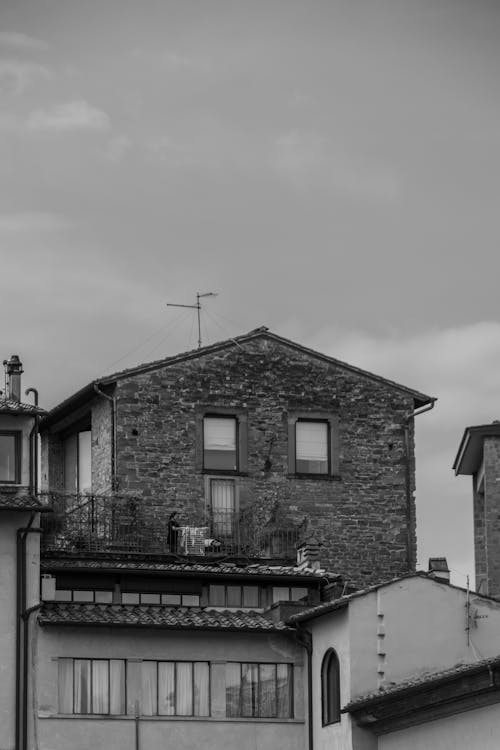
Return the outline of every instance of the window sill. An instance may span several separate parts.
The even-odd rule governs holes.
[[[211,716],[207,717],[195,716],[156,716],[142,715],[138,717],[141,722],[148,721],[156,722],[161,721],[185,721],[198,722],[221,723],[243,723],[304,724],[304,720],[296,718],[284,718],[220,717]],[[38,719],[73,720],[88,720],[135,721],[136,717],[130,714],[124,715],[94,714],[62,714],[39,712]]]
[[[229,477],[236,476],[234,477],[241,476],[248,476],[248,472],[243,472],[236,470],[213,469],[209,469],[203,468],[202,470],[202,474],[211,476],[222,477],[228,476]]]
[[[342,479],[341,475],[335,474],[328,474],[306,473],[288,473],[289,478],[301,479],[305,480],[334,481],[341,481]]]

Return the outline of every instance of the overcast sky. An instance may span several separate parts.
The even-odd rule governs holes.
[[[203,330],[205,344],[260,326],[440,398],[434,411],[417,418],[417,497],[420,565],[426,567],[428,555],[446,555],[459,585],[473,569],[470,478],[454,478],[450,467],[465,426],[500,419],[499,217],[500,213],[500,3],[496,0],[199,0],[85,0],[0,0],[0,308],[2,357],[19,352],[25,367],[24,384],[38,386],[42,405],[48,408],[101,374],[196,346],[192,312],[165,308],[165,302],[193,303],[196,291],[216,291],[220,296],[206,301]]]

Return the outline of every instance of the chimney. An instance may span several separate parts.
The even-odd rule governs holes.
[[[450,581],[450,571],[448,567],[447,560],[445,557],[441,557],[437,558],[429,558],[428,571],[429,577],[449,583]]]
[[[319,543],[314,539],[312,539],[303,543],[297,548],[297,567],[304,569],[306,568],[316,570],[320,569],[319,550]]]
[[[15,355],[11,355],[10,359],[3,362],[6,374],[6,398],[18,402],[21,400],[21,374],[23,373],[22,364],[20,361],[19,356],[14,354]]]

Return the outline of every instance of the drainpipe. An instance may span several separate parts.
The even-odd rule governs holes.
[[[15,696],[15,750],[26,750],[27,746],[27,688],[28,670],[27,647],[27,618],[31,611],[26,609],[26,540],[29,533],[39,533],[43,531],[38,527],[32,527],[37,513],[33,512],[26,527],[19,528],[16,533],[16,673]]]
[[[411,531],[410,531],[413,515],[412,491],[411,482],[410,453],[410,421],[417,416],[433,409],[437,399],[435,397],[431,402],[422,407],[411,412],[404,417],[404,436],[406,457],[405,468],[406,500],[406,504],[407,526],[408,530],[407,537],[407,553],[408,569],[411,570],[415,561],[413,559],[413,553],[411,539]]]
[[[22,706],[22,715],[23,719],[22,726],[22,750],[27,750],[28,744],[28,693],[29,661],[28,657],[29,643],[29,637],[30,617],[32,613],[40,609],[42,603],[40,602],[25,610],[22,614],[23,622],[23,683]]]
[[[106,399],[111,403],[111,417],[112,421],[111,438],[111,467],[112,491],[116,491],[116,470],[117,462],[116,445],[117,441],[116,430],[116,401],[114,396],[110,396],[100,389],[97,383],[94,383],[93,388],[96,393]]]
[[[308,704],[308,750],[313,750],[314,746],[313,715],[313,685],[312,664],[313,644],[311,632],[297,624],[295,633],[297,642],[304,647],[307,653],[307,682]]]
[[[38,412],[35,416],[34,424],[29,436],[30,450],[30,493],[36,495],[38,494],[38,444],[39,422]],[[25,390],[25,395],[27,396],[31,393],[33,393],[35,407],[38,407],[39,400],[38,391],[36,388],[31,387]]]

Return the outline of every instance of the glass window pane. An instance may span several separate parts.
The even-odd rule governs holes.
[[[242,663],[241,694],[241,716],[248,717],[254,717],[258,716],[258,664]]]
[[[73,590],[73,601],[78,602],[94,602],[94,592],[90,590]]]
[[[165,594],[161,596],[161,603],[166,605],[177,606],[181,604],[181,598],[180,594]]]
[[[113,715],[122,715],[126,714],[126,704],[125,699],[126,695],[125,678],[125,661],[113,659],[110,662],[110,707],[109,712]]]
[[[91,685],[90,660],[86,659],[74,659],[74,713],[81,714],[87,714],[91,713]]]
[[[152,661],[142,662],[142,714],[150,716],[157,714],[157,663]]]
[[[16,482],[17,479],[16,474],[16,435],[0,435],[0,482]]]
[[[241,597],[241,586],[227,586],[227,607],[241,607],[242,602]]]
[[[72,591],[70,590],[64,590],[56,589],[55,596],[55,600],[58,601],[71,601],[72,599]]]
[[[328,473],[328,426],[326,422],[297,421],[296,426],[296,471],[307,473]]]
[[[62,658],[58,660],[58,712],[61,714],[73,714],[73,659],[67,658]]]
[[[206,662],[194,662],[194,716],[210,716],[209,695],[209,664]]]
[[[205,417],[204,422],[204,468],[226,470],[236,470],[237,466],[236,435],[236,418]]]
[[[113,593],[112,591],[95,591],[95,602],[98,603],[112,603]]]
[[[160,594],[146,593],[141,593],[140,598],[141,604],[160,604]]]
[[[243,607],[250,607],[259,608],[259,586],[243,586]]]
[[[78,493],[91,493],[91,430],[78,432]]]
[[[235,488],[233,480],[217,480],[213,479],[210,483],[211,493],[212,525],[212,532],[215,537],[226,536],[233,536],[235,533]]]
[[[122,604],[139,604],[139,593],[124,592],[123,594],[122,592]]]
[[[200,600],[200,599],[199,595],[189,594],[182,594],[182,606],[199,606]]]
[[[292,718],[293,714],[292,701],[293,697],[292,682],[292,665],[286,664],[277,664],[277,716],[280,718]]]
[[[193,715],[193,685],[192,678],[193,666],[192,662],[176,662],[176,715],[185,716]]]
[[[219,607],[225,607],[225,585],[209,585],[209,605]]]
[[[227,662],[226,667],[226,717],[237,717],[241,716],[240,696],[241,690],[241,667],[240,663],[233,663]]]
[[[158,667],[158,714],[163,715],[175,715],[175,662],[159,662]]]
[[[259,711],[258,715],[262,717],[276,717],[276,664],[259,664]]]
[[[284,601],[290,601],[290,591],[289,587],[273,587],[273,602]]]
[[[97,714],[105,714],[109,713],[109,664],[107,660],[92,660],[92,713]]]
[[[304,587],[292,587],[291,590],[291,597],[292,601],[298,601],[308,595],[308,589]]]

